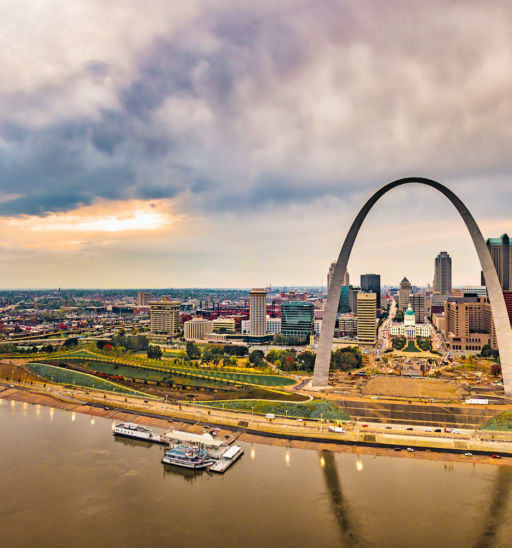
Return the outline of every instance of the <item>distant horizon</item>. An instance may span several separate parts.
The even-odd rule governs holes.
[[[192,287],[181,287],[177,286],[169,287],[59,287],[48,287],[12,288],[4,288],[0,289],[0,293],[4,292],[13,291],[71,291],[75,290],[80,291],[142,291],[189,290],[220,290],[249,291],[255,287],[263,287],[262,286],[253,286],[237,287],[233,286],[219,287],[198,286]],[[273,285],[272,290],[280,290],[285,289],[294,290],[298,289],[327,290],[326,286],[310,285]],[[465,287],[482,287],[478,284],[472,283],[462,284],[453,285],[453,289],[459,289]],[[381,288],[399,288],[399,283],[397,284],[381,284]],[[412,283],[412,286],[421,289],[427,289],[428,285],[420,285]],[[359,287],[359,285],[350,283],[355,287]],[[268,286],[263,286],[266,290]]]

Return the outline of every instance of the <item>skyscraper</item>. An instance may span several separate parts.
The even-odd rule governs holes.
[[[407,310],[409,304],[410,296],[412,291],[411,284],[408,279],[404,277],[400,284],[399,295],[399,301],[398,305],[400,310],[404,312]]]
[[[179,327],[179,319],[180,301],[171,301],[167,298],[161,301],[150,301],[150,329],[153,334],[174,336],[178,333]]]
[[[511,290],[510,276],[512,271],[512,258],[509,238],[507,234],[503,234],[500,238],[489,238],[486,243],[491,255],[494,264],[503,290]]]
[[[266,291],[261,288],[257,288],[250,291],[250,332],[251,336],[266,336]]]
[[[359,292],[357,295],[357,338],[359,343],[364,344],[374,345],[377,337],[376,320],[376,293],[369,293]]]
[[[424,323],[425,319],[425,295],[418,293],[410,295],[410,304],[415,316],[415,321],[418,323]]]
[[[446,251],[441,251],[435,259],[434,288],[434,292],[448,296],[452,294],[452,259]]]
[[[376,304],[377,308],[381,308],[381,296],[380,275],[376,274],[362,274],[360,280],[361,278],[361,288],[363,292],[367,292],[376,293]]]
[[[341,287],[340,298],[338,308],[338,314],[343,314],[347,313],[351,311],[350,298],[352,287],[348,285],[344,285]]]
[[[281,310],[281,334],[287,336],[294,336],[304,338],[309,337],[313,331],[314,311],[314,303],[295,301],[288,302],[282,303]]]

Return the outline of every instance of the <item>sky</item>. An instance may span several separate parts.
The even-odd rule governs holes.
[[[366,199],[384,183],[406,176],[429,177],[446,185],[466,203],[486,238],[512,232],[512,76],[512,2],[459,2],[286,0],[272,1],[66,0],[0,1],[0,288],[109,287],[247,287],[273,285],[325,285],[329,263],[336,259],[349,226]],[[453,206],[434,190],[410,184],[386,195],[373,209],[356,242],[349,265],[352,283],[364,272],[380,273],[383,284],[397,284],[405,275],[416,286],[433,282],[434,257],[443,249],[453,257],[453,283],[477,285],[481,281],[478,260],[464,226]]]

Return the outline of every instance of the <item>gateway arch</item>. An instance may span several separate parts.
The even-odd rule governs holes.
[[[500,352],[505,394],[512,395],[512,330],[501,287],[495,267],[479,227],[469,211],[463,203],[451,190],[439,183],[430,179],[419,177],[407,177],[389,183],[378,190],[366,203],[359,212],[352,224],[346,237],[339,255],[328,293],[326,306],[322,323],[312,383],[313,388],[327,387],[333,336],[341,288],[352,248],[360,228],[370,210],[377,201],[385,194],[396,187],[412,183],[417,183],[429,186],[437,190],[450,200],[461,216],[470,234],[478,256],[485,279],[495,325],[497,340]]]

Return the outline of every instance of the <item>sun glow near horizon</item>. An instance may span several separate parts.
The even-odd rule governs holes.
[[[44,216],[32,216],[13,217],[5,219],[1,223],[10,235],[15,235],[16,245],[29,247],[72,248],[102,237],[106,234],[111,238],[131,237],[149,232],[153,233],[160,230],[168,229],[178,221],[183,220],[183,216],[174,213],[172,205],[169,200],[152,201],[130,200],[128,201],[103,201],[93,205],[80,207],[72,211],[52,213]]]

